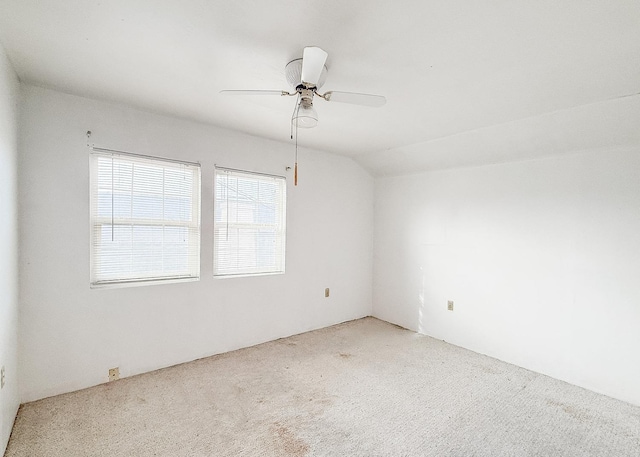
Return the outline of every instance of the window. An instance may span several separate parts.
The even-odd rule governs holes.
[[[198,280],[200,267],[200,165],[121,153],[99,152],[94,151],[91,155],[91,286],[155,281]]]
[[[215,175],[214,241],[214,276],[235,276],[285,273],[286,208],[286,180],[280,177],[220,168],[216,168]]]

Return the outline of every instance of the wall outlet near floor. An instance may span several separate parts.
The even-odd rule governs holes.
[[[325,298],[329,297],[330,295],[330,290],[329,288],[325,288]]]
[[[449,311],[453,311],[454,307],[454,302],[450,300],[450,301],[447,302],[447,308]]]
[[[0,370],[0,388],[3,388],[5,384],[5,368],[3,365]]]
[[[117,368],[113,368],[109,369],[109,375],[108,373],[109,378],[109,382],[114,381],[119,379],[119,367],[115,367]]]

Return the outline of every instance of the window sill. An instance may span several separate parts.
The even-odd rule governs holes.
[[[177,283],[199,281],[200,277],[185,277],[183,278],[150,279],[144,280],[135,280],[115,282],[110,282],[90,283],[90,289],[104,289],[119,288],[134,287]]]
[[[277,272],[255,273],[229,274],[219,275],[213,274],[214,279],[222,279],[222,280],[226,279],[239,278],[255,277],[268,276],[279,275],[283,275],[286,273],[283,271],[279,271]]]

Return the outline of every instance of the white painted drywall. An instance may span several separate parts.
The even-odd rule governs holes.
[[[19,81],[0,44],[0,365],[5,367],[5,386],[0,391],[0,455],[4,455],[5,450],[19,405],[18,370],[18,215],[17,211],[18,193],[17,149]]]
[[[21,283],[20,336],[21,399],[28,401],[105,382],[109,368],[118,366],[123,377],[370,315],[371,309],[372,248],[373,244],[373,178],[350,159],[318,151],[300,150],[299,186],[293,187],[293,172],[284,170],[293,163],[295,145],[265,140],[205,125],[144,112],[23,84],[19,166],[20,188]],[[112,289],[89,289],[89,155],[85,131],[92,130],[91,142],[97,146],[202,162],[202,209],[201,280],[197,282]],[[288,175],[287,242],[286,275],[216,280],[212,275],[213,165]],[[282,126],[283,140],[288,138],[289,130],[286,124]],[[324,298],[324,288],[331,287],[331,298]],[[313,135],[311,130],[299,133]]]
[[[602,150],[506,164],[432,172],[411,176],[375,179],[374,316],[435,337],[632,403],[640,404],[640,192],[640,148]],[[447,300],[454,300],[454,312],[447,311]]]
[[[492,125],[422,142],[361,155],[356,158],[357,162],[375,176],[384,177],[395,176],[453,168],[460,168],[541,158],[585,150],[621,148],[640,144],[640,130],[637,123],[640,118],[640,94],[627,97],[610,99]]]

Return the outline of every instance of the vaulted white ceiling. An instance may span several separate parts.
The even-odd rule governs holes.
[[[327,80],[323,89],[386,95],[388,103],[381,109],[315,101],[320,120],[317,128],[300,131],[299,144],[353,157],[376,175],[399,174],[421,170],[507,161],[593,148],[640,145],[640,3],[636,0],[479,0],[318,1],[296,0],[180,1],[162,0],[0,0],[0,39],[21,80],[79,95],[119,102],[149,110],[197,120],[272,139],[288,142],[294,97],[232,97],[219,94],[222,89],[288,89],[284,74],[285,63],[301,56],[304,45],[317,45],[329,52]]]

